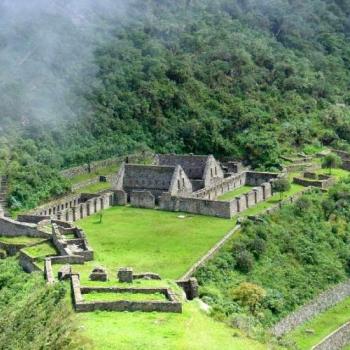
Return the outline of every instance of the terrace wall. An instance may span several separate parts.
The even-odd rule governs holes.
[[[34,263],[34,259],[30,256],[22,251],[20,251],[19,254],[19,263],[24,270],[25,271],[29,273],[36,272],[42,272],[42,270]]]
[[[150,152],[140,152],[142,153],[133,154],[125,156],[115,157],[104,160],[96,161],[90,163],[90,168],[88,164],[63,170],[59,173],[66,178],[71,178],[78,175],[87,174],[91,172],[95,172],[102,168],[104,168],[115,165],[119,165],[126,159],[132,163],[137,163],[142,162],[146,159],[150,158],[154,155]]]
[[[313,350],[339,350],[343,349],[346,345],[350,344],[350,322],[347,322],[347,323],[343,325],[324,339],[318,344],[310,349]]]
[[[272,328],[272,332],[275,336],[279,337],[291,331],[303,323],[308,321],[316,316],[350,296],[350,279],[347,282],[341,283],[317,296],[316,298],[293,313],[283,319],[279,322]]]
[[[2,217],[0,220],[0,234],[3,236],[11,237],[24,236],[42,238],[48,238],[51,236],[46,233],[39,230],[36,224],[27,223],[23,223],[13,220],[9,218]]]

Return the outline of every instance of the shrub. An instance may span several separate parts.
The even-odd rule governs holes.
[[[324,158],[322,162],[322,168],[326,168],[329,169],[329,174],[331,174],[333,168],[337,168],[341,166],[342,162],[341,158],[336,154],[332,153],[331,153],[324,157]]]
[[[261,306],[262,302],[266,296],[266,291],[261,287],[255,284],[247,282],[242,282],[237,288],[234,288],[231,292],[232,299],[237,301],[243,306],[248,308],[252,314],[256,314],[257,310]]]
[[[236,255],[236,269],[244,273],[246,273],[250,272],[253,268],[254,263],[254,259],[251,253],[246,250],[243,250]]]

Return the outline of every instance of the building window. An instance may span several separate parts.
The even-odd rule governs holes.
[[[183,187],[185,187],[185,180],[186,179],[182,178]]]
[[[211,173],[211,177],[213,177],[213,169],[212,168],[210,169]]]
[[[217,177],[217,167],[215,167],[215,174]]]
[[[181,185],[180,180],[176,181],[178,182],[178,190],[182,189],[181,188]]]

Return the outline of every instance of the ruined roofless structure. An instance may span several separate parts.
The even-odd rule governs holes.
[[[160,196],[165,192],[175,196],[184,196],[189,195],[198,190],[209,186],[218,181],[222,181],[224,177],[223,171],[220,165],[211,154],[207,156],[189,155],[160,154],[155,156],[154,165],[123,164],[117,176],[116,182],[113,187],[117,190],[124,190],[127,195],[127,200],[130,201],[130,197],[132,192],[148,191],[155,197],[155,201],[158,202]]]
[[[174,166],[179,165],[181,166],[191,181],[192,185],[194,191],[207,187],[220,180],[224,178],[223,170],[220,165],[212,155],[186,155],[164,154],[158,154],[155,159],[155,163],[158,165]]]
[[[123,189],[127,194],[129,199],[132,192],[145,191],[150,191],[157,201],[164,191],[175,195],[184,195],[192,193],[192,185],[190,180],[183,169],[180,165],[173,166],[151,165],[123,164],[119,172],[117,180],[115,185],[116,189]]]

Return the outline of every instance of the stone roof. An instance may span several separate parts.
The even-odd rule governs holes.
[[[157,163],[160,165],[174,166],[179,165],[183,168],[187,175],[191,179],[202,179],[204,175],[205,168],[208,161],[211,156],[207,155],[186,155],[164,154],[157,154]]]

